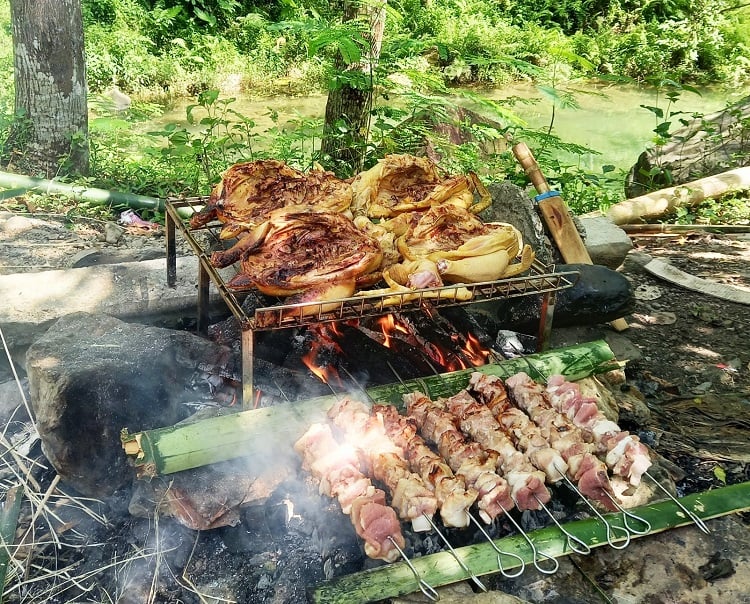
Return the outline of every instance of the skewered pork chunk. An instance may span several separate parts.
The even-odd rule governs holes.
[[[347,398],[335,402],[328,411],[328,416],[338,428],[342,430],[347,441],[358,449],[367,463],[366,473],[379,481],[387,487],[391,495],[391,504],[399,513],[401,520],[410,520],[415,531],[429,530],[431,526],[429,521],[437,511],[438,501],[434,493],[420,476],[409,469],[403,450],[393,442],[386,430],[381,416],[371,415],[368,407],[360,401]]]
[[[522,371],[504,380],[514,402],[525,411],[534,423],[542,429],[550,445],[560,452],[568,465],[567,476],[577,484],[579,490],[582,494],[595,500],[611,511],[618,510],[615,504],[616,496],[608,477],[607,467],[595,454],[595,448],[585,433],[552,408],[546,397],[544,386],[536,382]]]
[[[310,471],[314,479],[318,481],[321,494],[337,498],[345,514],[349,515],[356,532],[363,539],[365,552],[371,558],[393,562],[401,555],[393,543],[404,549],[405,543],[399,521],[394,510],[385,504],[385,494],[382,490],[375,488],[367,477],[360,471],[357,457],[352,447],[339,444],[334,437],[328,424],[317,423],[312,425],[302,437],[295,442],[294,449],[301,456],[303,469]]]
[[[448,410],[458,418],[461,430],[481,445],[486,450],[492,450],[498,453],[497,468],[511,487],[511,496],[519,510],[538,510],[551,499],[551,494],[545,486],[545,473],[535,468],[522,452],[517,450],[489,408],[479,403],[467,391],[462,391],[444,401]]]
[[[535,467],[544,472],[548,483],[553,484],[563,479],[563,474],[568,471],[568,466],[559,451],[551,447],[547,439],[540,429],[535,425],[523,411],[512,406],[511,402],[508,398],[506,389],[499,377],[473,372],[470,378],[469,390],[474,397],[488,408],[496,418],[501,427]]]
[[[598,452],[615,475],[626,478],[633,487],[639,485],[642,476],[652,464],[648,450],[636,435],[621,430],[617,424],[607,419],[599,409],[595,400],[583,397],[577,384],[568,381],[562,376],[549,376],[547,390],[550,402],[555,409],[566,416],[577,426],[589,431],[598,448]]]
[[[470,521],[467,511],[477,498],[478,492],[473,488],[467,488],[463,477],[456,476],[444,459],[432,451],[418,432],[414,419],[400,415],[397,409],[390,405],[373,405],[373,413],[382,418],[383,425],[388,435],[405,453],[411,469],[419,474],[423,480],[432,486],[440,508],[440,514],[445,526],[452,527],[466,527]]]
[[[456,475],[464,478],[466,485],[475,488],[478,492],[477,505],[481,518],[488,523],[501,514],[509,512],[514,506],[507,481],[495,472],[498,454],[493,451],[486,451],[477,443],[467,441],[454,422],[454,416],[442,409],[439,404],[417,391],[404,395],[408,415],[415,419],[421,435],[427,440],[437,444],[439,452],[447,462]]]

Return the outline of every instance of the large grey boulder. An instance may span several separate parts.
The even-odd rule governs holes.
[[[132,472],[119,441],[122,428],[135,432],[174,424],[188,415],[192,408],[184,404],[200,398],[206,367],[232,362],[230,349],[186,332],[126,323],[109,315],[77,313],[62,317],[27,350],[26,361],[32,407],[45,455],[63,480],[85,495],[99,497],[112,493],[132,478]]]
[[[549,241],[545,234],[545,230],[540,217],[533,204],[532,200],[525,190],[507,180],[489,184],[488,191],[492,198],[492,205],[480,213],[480,218],[485,222],[503,222],[513,224],[521,232],[524,243],[528,243],[535,251],[537,259],[544,264],[550,264],[552,260]]]

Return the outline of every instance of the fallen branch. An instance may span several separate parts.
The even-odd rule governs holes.
[[[295,463],[292,445],[313,422],[324,420],[327,409],[337,400],[333,395],[298,402],[284,403],[271,407],[238,412],[188,423],[131,434],[125,428],[121,434],[121,442],[126,454],[133,460],[138,477],[149,478],[246,456],[259,466],[281,463]],[[432,398],[455,394],[467,385],[472,371],[477,371],[504,378],[523,370],[536,379],[545,380],[549,375],[561,374],[573,381],[619,368],[620,364],[605,341],[598,340],[461,371],[427,377],[403,383],[391,384],[369,388],[366,393],[376,402],[392,404],[402,409],[402,394],[416,390],[424,391]]]
[[[720,197],[729,193],[750,189],[750,167],[742,167],[736,169],[681,185],[667,188],[623,201],[613,205],[607,210],[606,215],[614,224],[619,225],[637,222],[641,220],[657,218],[674,210],[679,207],[691,207],[707,199]]]
[[[0,508],[0,604],[2,604],[3,597],[3,593],[10,561],[12,557],[11,550],[15,540],[15,535],[23,497],[23,489],[20,485],[11,488],[6,492],[5,501]]]

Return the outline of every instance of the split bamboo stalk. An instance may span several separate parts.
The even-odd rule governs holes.
[[[292,445],[312,423],[323,420],[327,411],[336,399],[333,395],[298,402],[284,403],[271,407],[232,413],[168,427],[130,434],[126,428],[121,432],[121,441],[126,454],[133,459],[138,477],[148,478],[247,456],[257,464],[277,464],[293,458]],[[619,368],[620,364],[605,341],[600,340],[547,351],[466,370],[412,380],[403,384],[399,383],[368,388],[367,393],[372,400],[402,408],[402,395],[418,389],[433,397],[454,395],[467,385],[472,371],[478,371],[504,378],[524,370],[534,379],[545,380],[549,375],[560,374],[573,381]]]
[[[318,604],[357,604],[406,595],[420,590],[414,575],[405,562],[398,562],[330,580],[311,589],[310,600]],[[750,509],[750,481],[680,498],[680,503],[704,520],[718,517]],[[421,579],[434,588],[468,579],[450,552],[440,553],[413,558],[411,563]],[[650,523],[651,529],[647,534],[631,534],[632,539],[661,532],[693,523],[671,499],[628,510]],[[497,554],[488,541],[455,549],[456,554],[476,576],[498,573]],[[554,525],[528,533],[538,551],[553,558],[570,554],[565,537]],[[592,548],[608,545],[605,525],[595,517],[565,524],[563,528]],[[521,556],[526,564],[532,562],[531,552],[521,535],[512,535],[494,541],[500,550]],[[621,513],[604,515],[617,534],[625,534]],[[504,569],[510,570],[521,564],[506,555]]]
[[[741,191],[750,188],[750,166],[746,166],[697,180],[677,186],[663,189],[616,203],[607,210],[606,215],[615,225],[626,224],[653,218],[657,218],[679,207],[691,207],[707,199],[720,197],[731,192]]]
[[[20,485],[11,488],[6,492],[5,501],[0,508],[0,604],[2,604],[4,587],[10,562],[12,556],[11,549],[14,542],[17,525],[23,499],[23,489]]]
[[[658,234],[679,235],[694,232],[701,232],[725,234],[740,234],[750,232],[750,225],[731,225],[723,224],[719,225],[707,224],[674,224],[659,223],[655,224],[626,224],[620,225],[620,228],[628,234]]]

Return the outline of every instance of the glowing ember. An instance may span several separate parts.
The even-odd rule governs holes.
[[[396,319],[395,315],[392,314],[388,314],[376,320],[381,329],[384,337],[382,345],[388,348],[392,348],[391,342],[392,334],[399,332],[405,334],[409,334],[408,328]]]
[[[337,340],[343,335],[339,327],[336,323],[328,323],[311,326],[308,330],[314,337],[310,343],[310,350],[301,359],[307,368],[317,377],[323,382],[329,384],[334,382],[341,386],[341,381],[337,371],[330,363],[324,364],[319,363],[318,360],[321,351],[327,351],[327,357],[336,356],[342,353],[341,348]]]

